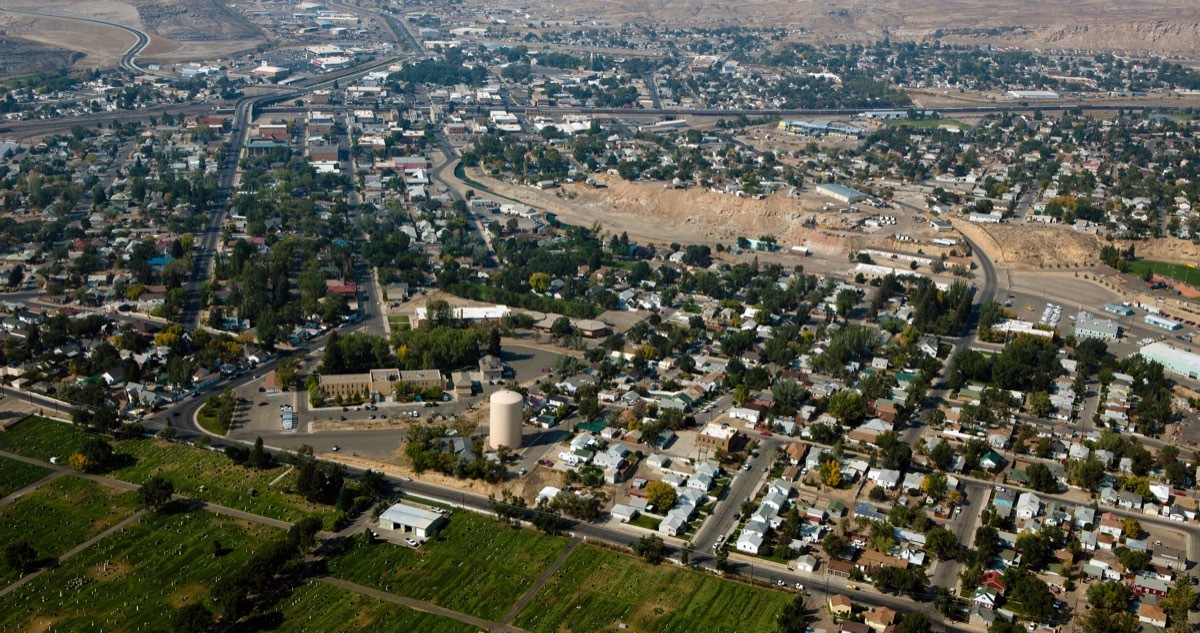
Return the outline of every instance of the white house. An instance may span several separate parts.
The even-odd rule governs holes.
[[[1037,495],[1031,492],[1025,492],[1018,497],[1018,501],[1015,507],[1017,519],[1031,519],[1039,515],[1041,511],[1041,502]]]

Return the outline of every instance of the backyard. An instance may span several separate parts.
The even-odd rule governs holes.
[[[714,633],[755,632],[774,630],[776,615],[795,597],[785,593],[750,586],[716,577],[712,574],[682,569],[666,564],[654,566],[639,559],[583,545],[575,550],[550,581],[517,617],[513,624],[533,633],[583,632],[617,630],[621,623],[636,631],[655,631],[661,633],[703,631]]]
[[[0,630],[113,631],[167,630],[174,609],[203,598],[219,578],[245,564],[248,559],[279,532],[273,528],[219,516],[199,509],[180,513],[148,515],[104,539],[50,571],[20,587],[4,598],[5,608],[0,610]],[[220,541],[221,551],[214,553],[213,541]]]
[[[355,539],[349,549],[329,562],[330,576],[350,581],[391,593],[433,603],[446,608],[490,620],[499,620],[567,545],[566,538],[550,537],[534,531],[507,527],[492,519],[464,512],[454,512],[444,529],[433,539],[416,549],[384,543],[365,545]]]

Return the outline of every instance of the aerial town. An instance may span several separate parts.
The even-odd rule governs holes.
[[[1181,39],[1084,28],[1110,16],[1105,1],[1079,30],[1042,36],[1043,7],[978,30],[929,14],[882,32],[837,7],[805,23],[787,1],[749,12],[676,0],[655,11],[610,5],[397,1],[171,0],[0,2],[0,631],[258,631],[910,633],[1183,633],[1200,629],[1200,190],[1200,31]],[[1147,17],[1169,11],[1170,0],[1146,0]]]

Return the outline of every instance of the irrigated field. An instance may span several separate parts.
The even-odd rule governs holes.
[[[703,631],[714,633],[774,631],[776,617],[793,596],[718,578],[710,574],[680,569],[670,565],[652,566],[640,560],[584,545],[575,550],[550,581],[518,615],[513,624],[533,633],[616,631],[621,623],[636,631],[654,631],[658,633],[680,633]]]
[[[176,608],[203,598],[221,577],[240,567],[279,531],[272,528],[219,516],[198,509],[174,514],[148,515],[90,547],[57,568],[20,587],[4,598],[0,613],[0,630],[131,631],[169,630],[170,616]],[[223,549],[220,556],[214,555],[212,541],[219,540]]]
[[[319,516],[330,528],[334,511],[331,507],[312,504],[293,492],[295,473],[286,473],[284,466],[260,471],[235,464],[224,454],[183,444],[151,439],[117,441],[114,445],[118,467],[103,475],[140,485],[152,476],[160,475],[170,480],[178,494],[280,520],[292,522],[309,515]],[[44,460],[57,456],[63,461],[84,444],[90,433],[77,426],[32,416],[0,434],[0,449]]]
[[[546,536],[536,532],[506,527],[491,519],[456,511],[437,538],[415,549],[384,543],[364,545],[355,540],[350,549],[329,562],[331,576],[399,595],[433,603],[443,607],[489,620],[499,620],[567,545],[567,539]]]
[[[362,595],[315,580],[309,580],[292,593],[281,607],[284,619],[277,631],[284,633],[325,633],[331,631],[363,633],[389,633],[397,631],[407,631],[425,633],[473,633],[477,630],[470,625],[439,616],[417,611]]]

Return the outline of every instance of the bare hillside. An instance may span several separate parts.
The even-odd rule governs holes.
[[[0,29],[0,76],[12,76],[64,69],[83,57],[83,53],[38,43],[23,39],[9,36]]]

